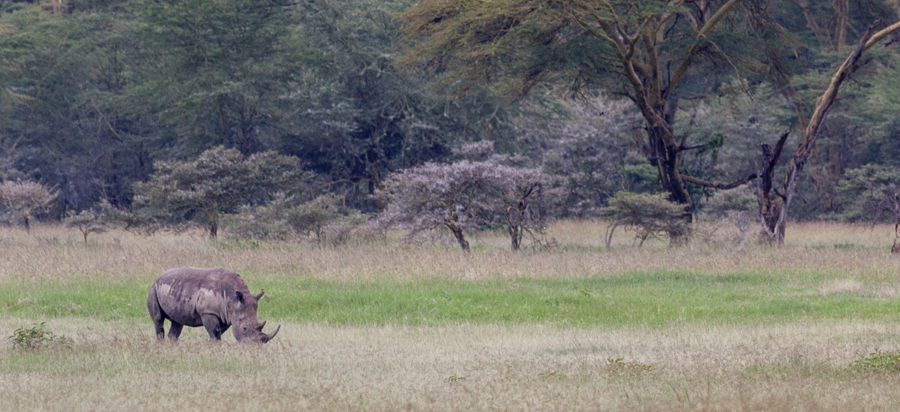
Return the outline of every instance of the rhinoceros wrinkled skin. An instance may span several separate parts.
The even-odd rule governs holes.
[[[257,295],[252,295],[246,283],[237,273],[221,267],[209,268],[180,267],[168,270],[155,281],[149,290],[147,304],[159,340],[164,339],[164,320],[168,319],[171,323],[168,335],[170,340],[177,341],[184,326],[198,327],[204,326],[210,337],[211,342],[220,341],[222,335],[229,327],[234,326],[233,333],[237,341],[245,341],[265,343],[272,339],[280,329],[280,325],[272,334],[265,334],[262,330],[265,324],[257,321],[257,302],[264,294],[263,290]]]

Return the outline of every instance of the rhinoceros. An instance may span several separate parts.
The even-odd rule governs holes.
[[[280,329],[280,325],[270,335],[262,332],[265,322],[259,324],[257,316],[257,302],[264,294],[263,289],[258,295],[252,295],[246,283],[237,273],[221,267],[209,268],[182,267],[167,270],[151,286],[148,295],[147,306],[155,327],[157,339],[164,339],[164,320],[169,319],[171,323],[168,335],[170,340],[177,341],[184,326],[198,327],[203,325],[208,332],[211,342],[220,341],[222,335],[230,326],[234,326],[233,333],[237,341],[245,341],[265,343],[274,338]]]

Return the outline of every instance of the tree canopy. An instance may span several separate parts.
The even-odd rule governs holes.
[[[379,195],[395,177],[422,166],[446,167],[461,160],[456,148],[476,143],[509,157],[506,166],[541,171],[541,186],[519,194],[540,195],[548,217],[599,217],[619,191],[664,195],[679,206],[681,223],[664,228],[673,244],[685,239],[715,192],[755,181],[764,236],[782,237],[789,204],[792,219],[846,218],[855,207],[839,186],[849,172],[869,164],[900,167],[897,77],[900,64],[895,23],[900,6],[893,0],[809,0],[790,2],[759,0],[576,0],[563,2],[548,0],[322,0],[299,2],[189,0],[75,1],[50,4],[29,0],[0,0],[0,181],[38,182],[58,193],[40,217],[92,220],[88,211],[105,201],[111,214],[141,222],[135,211],[151,212],[168,225],[198,224],[214,234],[222,213],[237,227],[251,228],[255,216],[285,221],[259,233],[241,229],[250,236],[276,238],[329,230],[312,199],[337,201],[325,216],[358,224],[360,214],[383,214],[392,207]],[[180,199],[168,211],[150,196],[175,199],[175,181],[161,181],[210,160],[204,152],[217,150],[223,162],[236,152],[226,169],[236,170],[255,156],[291,156],[308,179],[301,196],[275,184],[258,193],[237,192],[238,203],[216,199],[214,209]],[[516,216],[497,214],[486,228],[517,221]],[[308,210],[315,225],[289,223],[304,220],[287,212]],[[511,225],[510,240],[521,239],[523,226]],[[504,211],[518,208],[512,195]]]
[[[691,184],[718,189],[729,189],[757,178],[756,172],[724,184],[686,174],[681,160],[685,152],[709,147],[709,142],[690,142],[678,134],[676,116],[682,100],[701,98],[721,85],[725,73],[732,73],[744,90],[750,92],[745,77],[752,74],[767,75],[780,87],[789,87],[789,70],[779,65],[784,45],[778,44],[789,35],[779,25],[779,19],[787,16],[788,8],[746,0],[708,1],[613,0],[591,1],[504,0],[491,2],[425,0],[404,14],[406,38],[413,43],[406,55],[405,61],[457,82],[460,91],[481,83],[494,84],[512,98],[523,96],[537,86],[563,84],[575,92],[597,87],[630,100],[643,117],[643,131],[634,130],[633,139],[640,152],[657,168],[660,183],[672,201],[684,205],[683,218],[689,222],[694,211],[693,201],[686,185]],[[834,38],[828,37],[828,45],[838,50],[847,42],[847,29],[852,26],[851,17],[865,16],[866,12],[851,14],[838,12],[841,20]],[[802,124],[820,123],[826,111],[815,111],[811,120],[798,108]],[[825,36],[808,12],[807,18],[819,40]],[[676,242],[687,233],[675,230],[668,235]],[[813,138],[804,140],[812,148]],[[828,91],[837,90],[833,82]]]

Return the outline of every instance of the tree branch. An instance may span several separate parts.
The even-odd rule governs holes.
[[[667,99],[673,92],[691,65],[694,58],[700,49],[699,43],[695,43],[691,48],[685,58],[676,70],[669,83],[664,94],[664,99]],[[697,40],[706,36],[728,12],[744,0],[730,0],[717,11],[703,26],[699,31],[697,35]]]
[[[752,180],[758,177],[756,173],[753,173],[741,179],[731,183],[725,184],[717,182],[712,182],[686,175],[681,175],[682,179],[686,182],[712,188],[726,190],[735,188],[748,183]]]

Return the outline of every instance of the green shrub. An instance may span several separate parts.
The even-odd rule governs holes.
[[[859,354],[857,359],[850,363],[850,369],[868,372],[900,372],[900,351],[888,351],[884,352],[877,349],[876,351],[865,355]]]
[[[36,350],[49,347],[62,347],[66,346],[70,343],[68,338],[63,335],[55,335],[50,331],[45,329],[45,322],[36,323],[31,327],[21,327],[15,330],[9,338],[14,349]]]

